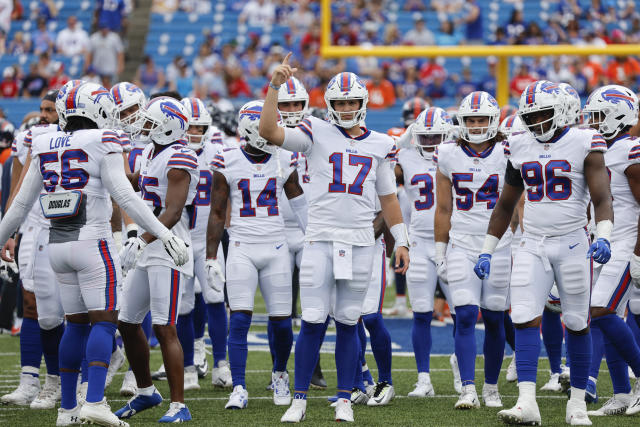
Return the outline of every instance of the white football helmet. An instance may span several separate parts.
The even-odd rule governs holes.
[[[517,113],[506,117],[502,122],[499,128],[500,132],[505,136],[508,137],[514,132],[526,131],[522,123],[520,118]]]
[[[589,125],[597,128],[598,132],[606,139],[610,139],[614,137],[627,126],[633,126],[637,124],[638,118],[639,101],[637,96],[629,89],[623,86],[617,85],[607,85],[593,91],[590,95],[583,110],[589,117]]]
[[[423,158],[430,160],[432,159],[436,146],[450,139],[453,127],[452,120],[443,108],[431,107],[419,114],[412,128],[413,136],[412,143]]]
[[[358,125],[365,120],[368,101],[368,91],[365,84],[356,74],[348,72],[342,72],[331,78],[324,95],[325,100],[328,110],[328,117],[329,121],[343,128],[348,129]],[[353,100],[351,99],[361,100],[361,105],[359,109],[351,112],[337,112],[334,108],[332,102],[338,100]],[[352,115],[351,119],[343,119],[342,115]]]
[[[259,126],[260,118],[264,103],[262,100],[254,100],[243,105],[238,112],[238,132],[241,138],[245,140],[247,144],[264,152],[274,154],[278,150],[276,146],[270,143],[259,135]]]
[[[118,113],[113,100],[109,91],[99,84],[87,82],[80,85],[72,87],[67,93],[65,101],[65,127],[69,118],[74,117],[84,117],[89,119],[96,123],[97,127],[101,129],[108,128],[114,128],[118,120]]]
[[[161,145],[168,145],[184,138],[188,127],[189,120],[188,113],[182,104],[177,100],[170,97],[162,96],[153,99],[140,111],[138,121],[133,124],[134,132],[132,138],[145,142],[152,141]]]
[[[286,112],[279,109],[278,110],[284,125],[288,127],[296,127],[302,119],[308,114],[309,96],[305,88],[299,80],[292,76],[285,84],[281,85],[278,94],[278,102],[290,102],[299,101],[303,103],[303,107],[301,111],[293,112]]]
[[[59,121],[59,127],[63,130],[66,126],[66,96],[70,89],[76,86],[80,85],[85,82],[82,80],[70,80],[61,87],[58,92],[55,103],[55,107],[58,115]]]
[[[541,142],[549,141],[553,136],[558,128],[565,126],[563,98],[561,95],[561,90],[558,84],[545,80],[539,80],[528,85],[521,95],[519,102],[518,114],[521,119],[525,129],[529,131],[532,136]],[[532,121],[534,113],[542,112],[544,111],[550,113],[550,118],[537,123]],[[545,130],[546,125],[550,126]]]
[[[481,91],[475,91],[466,96],[462,101],[458,110],[458,119],[459,133],[461,138],[471,143],[479,144],[489,140],[497,134],[500,123],[499,122],[500,110],[496,99],[487,92]],[[488,125],[485,127],[468,127],[465,121],[466,117],[488,117]],[[475,131],[480,130],[480,133],[472,133],[471,128]]]
[[[195,150],[200,150],[204,145],[205,140],[209,136],[208,131],[212,123],[212,119],[203,102],[198,98],[194,97],[190,98],[184,97],[181,102],[189,114],[189,126],[202,126],[204,127],[202,135],[189,134],[187,131],[186,136],[189,147]]]
[[[581,118],[581,101],[578,93],[574,87],[567,83],[558,83],[561,90],[561,96],[563,100],[564,116],[564,125],[570,126],[580,124]]]
[[[128,82],[120,82],[112,87],[110,91],[120,115],[120,126],[125,132],[130,133],[133,131],[132,125],[138,120],[140,111],[143,109],[147,101],[143,91],[139,87],[132,83]],[[125,116],[121,113],[135,105],[139,107],[136,111]]]

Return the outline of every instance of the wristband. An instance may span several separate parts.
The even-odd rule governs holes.
[[[138,232],[138,228],[137,224],[133,223],[132,224],[128,224],[126,227],[127,234],[127,238],[133,238],[137,237]]]
[[[112,233],[114,242],[115,242],[117,248],[121,248],[122,246],[122,233],[121,231],[117,231]]]
[[[279,91],[280,87],[280,85],[275,85],[271,82],[270,81],[268,86],[273,89],[277,91]]]
[[[495,250],[497,246],[500,239],[495,236],[488,234],[485,237],[484,243],[481,252],[483,254],[487,254],[492,255]]]
[[[612,221],[608,220],[602,220],[596,224],[596,237],[597,239],[602,238],[607,240],[608,241],[610,240],[611,230],[612,232],[613,225]]]
[[[448,243],[444,242],[435,242],[435,257],[437,261],[440,260],[444,260],[446,253]]]
[[[398,223],[390,228],[390,232],[395,240],[395,247],[403,246],[409,248],[409,238],[406,226],[404,223]]]

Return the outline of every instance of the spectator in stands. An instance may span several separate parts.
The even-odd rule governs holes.
[[[11,13],[11,19],[12,21],[21,20],[23,19],[24,9],[24,8],[20,0],[14,0],[12,1],[13,5],[13,9]]]
[[[238,18],[239,23],[246,24],[251,27],[261,27],[270,26],[274,24],[276,16],[274,4],[270,1],[264,0],[251,0],[245,4]]]
[[[382,109],[390,107],[395,104],[395,91],[391,82],[384,78],[383,72],[381,69],[377,69],[372,72],[370,80],[365,84],[369,93],[369,101],[366,108],[377,109]]]
[[[456,92],[455,96],[460,100],[469,94],[479,89],[479,85],[473,80],[470,68],[465,68],[462,70],[462,74],[456,86]]]
[[[509,42],[507,38],[506,32],[504,28],[502,27],[497,27],[492,41],[490,44],[495,45],[507,45]]]
[[[409,45],[424,46],[435,45],[435,39],[432,32],[426,28],[424,18],[418,14],[414,14],[414,28],[406,33],[404,39],[404,43]]]
[[[489,57],[487,60],[487,64],[488,68],[487,72],[482,79],[479,84],[479,89],[487,92],[494,96],[496,95],[496,89],[497,85],[496,78],[496,72],[497,58],[493,57]]]
[[[398,45],[402,43],[402,37],[400,33],[396,24],[392,23],[386,26],[384,30],[383,39],[383,45],[391,46],[392,45]]]
[[[288,25],[294,36],[300,36],[311,26],[316,19],[315,15],[310,8],[308,0],[299,0],[294,10],[288,17]]]
[[[31,42],[24,33],[19,31],[14,34],[14,38],[10,42],[7,50],[8,54],[13,55],[21,55],[30,52],[31,48]]]
[[[50,56],[46,51],[38,56],[37,66],[38,74],[42,76],[47,79],[49,79],[56,72],[57,68],[57,63],[51,60]]]
[[[94,67],[90,65],[86,70],[85,74],[81,77],[81,80],[88,82],[102,84],[102,80],[100,76],[98,75],[96,70],[95,67]]]
[[[311,50],[315,55],[319,54],[320,49],[321,37],[321,30],[319,22],[315,21],[309,29],[309,30],[302,38],[300,42],[301,49],[302,51],[305,45],[310,46]]]
[[[349,21],[343,21],[339,26],[338,31],[333,33],[333,44],[341,46],[353,46],[358,44],[358,33],[355,27],[352,27],[352,23]]]
[[[438,12],[447,14],[452,15],[458,13],[462,7],[463,0],[431,0],[430,7]]]
[[[248,76],[254,77],[258,77],[262,75],[261,72],[264,66],[264,55],[254,45],[250,45],[245,51],[240,60],[242,68]]]
[[[629,32],[629,42],[632,43],[640,43],[640,16],[634,16],[631,23],[631,28]]]
[[[459,31],[455,30],[452,21],[446,20],[442,22],[439,31],[435,35],[435,43],[440,46],[446,46],[459,45],[463,39],[462,35]]]
[[[64,56],[71,57],[78,55],[86,55],[89,47],[89,38],[88,34],[81,26],[78,22],[76,16],[72,15],[67,20],[67,27],[61,30],[58,34],[56,40],[56,51]]]
[[[449,96],[447,88],[445,85],[446,78],[438,74],[425,88],[425,96],[430,100],[443,98]]]
[[[126,5],[125,0],[97,0],[94,15],[94,24],[98,29],[106,27],[112,31],[125,35],[127,26],[126,13]]]
[[[48,30],[47,23],[45,19],[41,17],[37,21],[37,29],[32,33],[31,39],[33,46],[33,53],[37,55],[44,52],[52,52],[54,46],[55,40],[55,36],[52,32]]]
[[[465,26],[465,37],[467,42],[471,44],[484,44],[483,20],[481,11],[477,0],[467,0],[462,7],[462,22]]]
[[[427,8],[424,1],[422,0],[406,0],[404,4],[403,9],[406,11],[423,11]]]
[[[7,47],[6,42],[6,35],[1,29],[0,31],[0,55],[4,55],[6,52]]]
[[[101,78],[103,86],[110,88],[111,82],[117,81],[116,76],[124,71],[124,48],[121,40],[118,34],[110,30],[109,26],[103,25],[100,30],[91,35],[90,40],[90,48],[85,61],[85,67],[93,66],[97,73]]]
[[[510,93],[512,97],[519,98],[521,94],[528,85],[536,80],[536,78],[530,74],[528,65],[524,63],[519,66],[517,73],[511,81],[510,84]]]
[[[574,74],[569,68],[565,59],[559,56],[552,57],[553,58],[551,67],[547,71],[547,79],[554,82],[565,82],[575,86],[575,81]]]
[[[379,24],[373,21],[368,21],[363,24],[361,34],[359,45],[360,44],[368,43],[370,45],[377,45],[381,44],[380,36],[379,38],[378,33]]]
[[[65,72],[65,68],[64,63],[60,62],[55,62],[56,70],[53,76],[49,80],[49,90],[54,89],[59,89],[71,79]]]
[[[405,79],[396,86],[398,94],[398,98],[402,100],[407,100],[416,97],[424,97],[424,89],[418,77],[418,73],[416,67],[407,67]]]
[[[319,81],[317,85],[315,86],[308,92],[309,96],[309,106],[317,108],[326,108],[326,104],[324,98],[324,93],[330,80],[335,74],[332,69],[328,67],[320,66],[317,73],[318,73]]]
[[[141,64],[137,70],[134,79],[134,83],[146,93],[153,93],[162,89],[165,85],[165,78],[164,73],[160,69],[156,67],[154,62],[151,56],[145,55]]]
[[[509,41],[508,44],[514,44],[515,40],[524,32],[527,26],[523,16],[521,6],[519,7],[514,7],[512,11],[511,16],[506,26],[507,33],[507,37]]]
[[[3,71],[2,80],[0,83],[0,95],[4,98],[13,98],[18,96],[19,90],[19,81],[17,77],[16,69],[12,66],[7,66]]]
[[[32,62],[29,66],[29,72],[25,78],[23,79],[21,91],[21,96],[29,98],[30,97],[40,98],[44,93],[47,89],[47,79],[38,73],[38,67],[36,62]]]
[[[52,0],[40,0],[37,5],[37,8],[35,9],[36,19],[43,18],[48,22],[55,20],[56,16],[57,16],[58,12],[55,2]]]
[[[237,66],[230,69],[228,73],[228,89],[229,97],[233,98],[242,97],[240,96],[249,97],[253,96],[249,85],[245,78],[241,67]]]
[[[622,57],[615,57],[610,60],[607,67],[606,73],[609,83],[627,86],[635,86],[636,79],[640,76],[640,62],[632,56],[626,56]]]
[[[170,82],[176,79],[180,74],[180,63],[185,61],[180,55],[176,55],[171,63],[167,66],[165,74],[166,74],[166,82]],[[205,45],[203,45],[206,51],[207,49]],[[194,61],[194,70],[195,68],[195,59]],[[204,69],[201,71],[204,72]],[[196,73],[198,72],[196,69]],[[201,48],[202,50],[202,45]]]
[[[588,13],[589,19],[593,21],[597,21],[606,24],[612,22],[616,19],[616,2],[610,1],[592,0],[591,5],[588,9]]]
[[[13,8],[13,0],[0,0],[0,28],[5,34],[9,34],[11,24]]]
[[[189,96],[194,93],[194,77],[193,73],[191,69],[183,58],[180,58],[177,63],[177,74],[175,78],[169,81],[169,90],[177,91],[185,96]]]
[[[235,45],[228,43],[222,47],[221,55],[219,59],[222,64],[226,67],[232,68],[240,65],[238,58],[235,51]],[[282,55],[281,62],[284,55]]]
[[[540,27],[536,21],[531,21],[528,25],[525,32],[521,33],[522,39],[522,44],[533,45],[538,45],[549,44],[545,37]]]
[[[438,58],[434,57],[430,57],[428,61],[421,67],[420,72],[420,79],[424,85],[431,83],[432,80],[437,77],[442,77],[442,79],[445,79],[447,75],[446,71],[439,62],[440,62]],[[440,60],[443,62],[445,61],[442,59]]]
[[[208,70],[202,75],[197,77],[193,85],[196,92],[196,96],[200,98],[205,98],[210,94],[214,92],[218,93],[223,97],[227,97],[227,86],[223,76],[224,76],[224,68],[222,62],[218,62],[212,68]],[[186,60],[184,63],[186,68]]]

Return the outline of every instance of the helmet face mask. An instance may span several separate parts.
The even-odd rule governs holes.
[[[554,109],[550,107],[550,108],[543,109],[528,113],[522,114],[520,117],[525,126],[535,137],[540,139],[545,135],[550,133],[551,131],[555,132],[556,127],[554,127]]]
[[[481,91],[476,91],[466,96],[461,103],[457,114],[458,118],[459,132],[462,139],[473,144],[481,144],[492,139],[498,132],[500,111],[496,100],[489,93]]]
[[[296,127],[304,117],[309,114],[308,108],[309,106],[309,97],[307,91],[299,80],[292,76],[285,84],[281,85],[278,94],[278,108],[283,124],[288,127]]]
[[[555,134],[558,129],[565,126],[566,120],[564,104],[562,92],[559,85],[546,80],[540,80],[528,85],[522,93],[519,102],[518,114],[521,119],[524,126],[535,139],[541,142],[549,141]]]
[[[618,85],[609,85],[596,89],[591,93],[583,110],[583,113],[586,117],[590,127],[597,130],[605,139],[612,139],[626,128],[637,125],[638,119],[638,98],[632,91],[625,87]]]
[[[366,115],[366,109],[368,102],[368,91],[365,85],[355,73],[342,72],[333,77],[329,83],[325,92],[324,98],[328,109],[328,118],[330,122],[345,129],[349,129],[359,125],[364,122]],[[361,101],[358,109],[342,110],[343,103],[335,103],[335,101]]]
[[[189,118],[189,114],[181,103],[173,98],[163,96],[155,98],[148,103],[145,108],[140,111],[138,120],[132,126],[134,131],[132,137],[136,138],[143,142],[147,142],[152,141],[160,145],[168,145],[184,138],[188,126]]]
[[[412,143],[420,155],[427,160],[431,160],[437,146],[451,138],[453,127],[452,121],[448,114],[442,109],[437,107],[430,107],[419,114],[412,129],[413,134]]]
[[[189,147],[196,151],[202,149],[206,140],[206,137],[212,124],[212,118],[202,101],[198,98],[183,98],[181,102],[188,114],[189,118],[188,127],[186,131],[186,137]]]
[[[144,108],[147,100],[142,90],[137,86],[129,82],[120,82],[112,87],[110,91],[120,115],[119,127],[127,133],[133,133],[134,129],[133,126],[139,118],[140,111]]]
[[[563,105],[564,125],[571,126],[578,124],[581,124],[582,120],[581,111],[581,103],[579,95],[575,89],[570,85],[566,83],[560,83],[559,86],[561,90],[561,95],[563,99]]]
[[[277,152],[277,147],[260,136],[258,128],[261,114],[264,102],[260,100],[250,101],[242,106],[238,114],[238,133],[246,142],[250,146],[266,153],[273,154]]]

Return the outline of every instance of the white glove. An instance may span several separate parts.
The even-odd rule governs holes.
[[[146,241],[140,237],[132,238],[127,239],[120,253],[120,259],[122,268],[125,273],[134,267],[140,255],[144,249],[147,245]]]
[[[18,266],[15,261],[11,262],[7,262],[3,260],[0,260],[0,279],[5,281],[10,282],[17,276],[19,271]]]
[[[436,267],[436,271],[438,276],[443,282],[448,283],[447,276],[446,252],[447,244],[443,242],[436,242],[435,261]]]
[[[164,248],[171,257],[176,265],[177,266],[181,266],[185,264],[189,261],[189,253],[187,244],[183,240],[176,236],[172,233],[168,233],[168,234],[162,237],[161,240],[164,244]]]
[[[216,292],[220,292],[225,281],[225,276],[221,266],[217,259],[210,258],[206,260],[205,267],[207,274],[207,280],[208,286]]]
[[[640,288],[640,257],[634,254],[633,254],[631,258],[630,265],[630,274],[632,278],[632,280],[634,284],[637,288]]]

